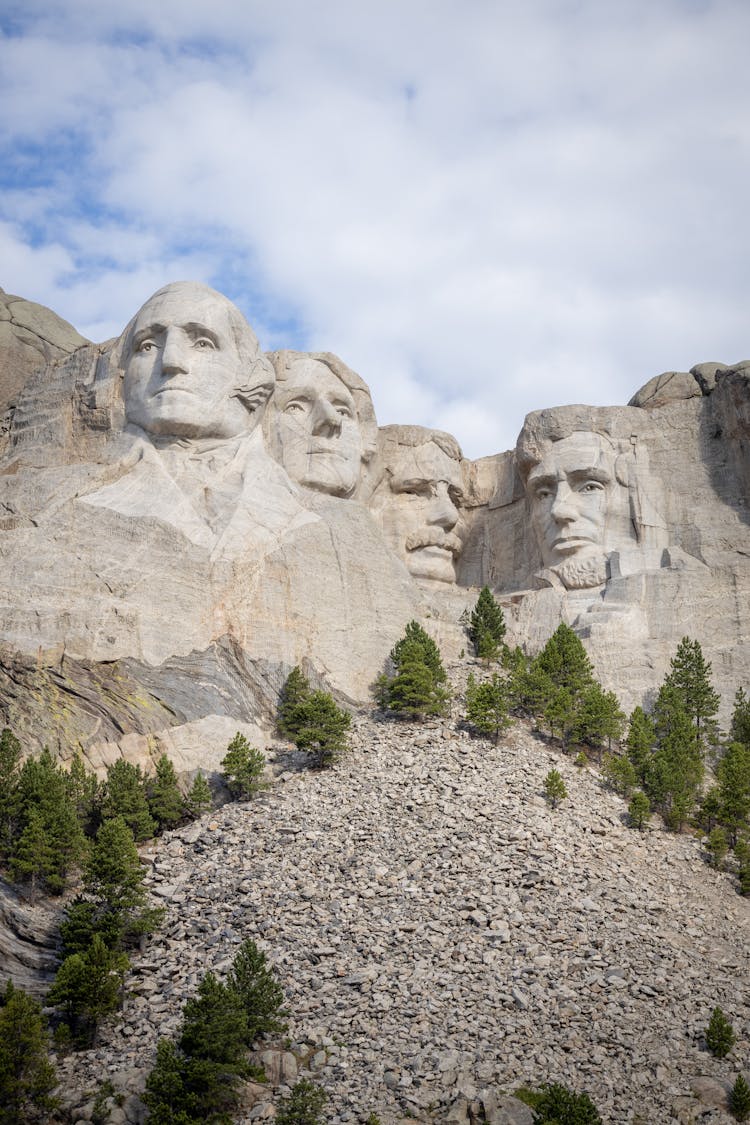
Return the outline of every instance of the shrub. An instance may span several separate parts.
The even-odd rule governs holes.
[[[517,1091],[524,1101],[532,1106],[534,1113],[534,1125],[602,1125],[602,1120],[590,1098],[585,1092],[576,1094],[563,1085],[556,1083],[544,1084],[538,1091]]]
[[[265,787],[262,777],[266,762],[261,750],[250,746],[247,739],[238,731],[227,747],[227,752],[221,762],[222,774],[232,796],[239,800],[249,799]]]
[[[327,1098],[326,1092],[314,1083],[307,1079],[300,1079],[292,1089],[289,1097],[280,1099],[276,1120],[276,1125],[323,1125],[322,1110]]]
[[[287,1028],[283,1018],[286,1014],[283,1009],[284,994],[273,970],[268,966],[266,956],[250,938],[242,943],[233,961],[227,980],[228,987],[237,993],[246,1015],[248,1043],[252,1044],[260,1035],[283,1032]]]
[[[39,1003],[9,983],[0,999],[0,1122],[9,1125],[20,1125],[31,1120],[38,1120],[38,1111],[51,1112],[57,1104],[50,1094],[58,1082],[54,1068],[47,1058],[48,1037]]]
[[[628,815],[631,826],[642,831],[648,823],[651,815],[651,809],[650,802],[646,794],[639,790],[633,794],[628,807]]]
[[[730,1109],[736,1121],[743,1122],[747,1120],[750,1115],[750,1087],[742,1074],[739,1074],[734,1084],[730,1093],[729,1100]]]
[[[554,810],[562,799],[567,798],[568,794],[562,777],[556,769],[551,769],[546,776],[544,782],[545,795]]]
[[[705,1031],[706,1042],[709,1050],[716,1058],[724,1058],[730,1051],[735,1041],[735,1034],[731,1024],[725,1016],[720,1007],[716,1006],[712,1012],[708,1026]]]

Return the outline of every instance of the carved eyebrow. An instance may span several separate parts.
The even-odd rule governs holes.
[[[160,323],[156,322],[140,330],[134,334],[131,345],[135,348],[144,340],[153,336],[163,334],[166,330],[166,326]]]
[[[568,475],[570,479],[576,482],[591,480],[606,484],[612,480],[611,474],[605,469],[593,467],[569,471]]]
[[[193,338],[206,337],[212,341],[217,348],[219,345],[219,338],[217,334],[206,326],[198,322],[188,322],[179,326],[188,334]]]

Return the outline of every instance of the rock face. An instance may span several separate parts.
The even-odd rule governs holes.
[[[284,351],[263,356],[252,328],[229,300],[204,286],[182,281],[166,287],[147,301],[115,342],[95,347],[62,326],[44,338],[45,310],[34,313],[46,366],[29,374],[12,347],[3,352],[16,398],[0,468],[0,705],[29,748],[49,742],[65,757],[78,747],[99,770],[119,752],[147,764],[166,748],[187,768],[216,765],[230,725],[240,723],[255,742],[267,742],[279,690],[294,663],[344,701],[364,702],[395,640],[412,617],[425,621],[448,658],[466,645],[460,617],[486,583],[504,602],[511,640],[534,650],[565,619],[583,636],[601,680],[629,707],[649,700],[684,632],[698,638],[730,696],[747,677],[750,636],[750,383],[747,365],[706,364],[651,380],[626,407],[561,407],[528,416],[515,450],[468,463],[452,436],[416,426],[378,426],[367,384],[334,354]],[[16,299],[6,298],[7,322],[20,332]]]
[[[416,726],[356,717],[353,752],[328,772],[284,773],[275,787],[248,805],[231,805],[185,829],[170,833],[144,853],[151,864],[149,887],[168,915],[129,977],[126,1010],[104,1029],[98,1050],[64,1060],[65,1083],[80,1092],[102,1073],[140,1075],[152,1065],[157,1038],[176,1031],[182,1007],[207,969],[224,975],[240,941],[250,936],[263,948],[280,977],[290,1015],[288,1055],[270,1059],[283,1086],[282,1069],[319,1081],[331,1095],[325,1118],[333,1123],[362,1121],[372,1111],[387,1125],[411,1118],[467,1124],[471,1120],[530,1122],[502,1096],[522,1085],[554,1080],[590,1094],[605,1122],[727,1122],[721,1084],[732,1081],[750,1051],[748,907],[729,880],[704,862],[698,840],[657,831],[638,832],[624,826],[626,802],[603,789],[594,771],[580,770],[519,725],[496,747],[457,728],[455,717]],[[705,1048],[703,1032],[717,1003],[734,1025],[739,1040],[728,1059],[714,1059]],[[543,799],[544,776],[552,765],[562,773],[570,797],[553,812]]]

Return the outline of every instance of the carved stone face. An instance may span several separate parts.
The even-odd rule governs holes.
[[[589,559],[603,558],[606,550],[606,534],[611,525],[627,519],[627,490],[616,481],[613,453],[595,432],[581,432],[554,443],[544,459],[531,470],[527,482],[527,490],[531,503],[531,519],[546,566],[553,567]]]
[[[290,364],[287,377],[278,384],[275,396],[276,418],[275,423],[282,464],[291,478],[304,486],[336,496],[348,496],[359,482],[363,453],[363,444],[353,396],[338,376],[323,362],[302,356]]]
[[[384,532],[395,552],[403,558],[409,570],[415,577],[447,582],[455,582],[455,559],[462,547],[462,540],[454,533],[460,517],[459,506],[463,497],[463,486],[459,462],[449,456],[435,442],[429,441],[413,448],[402,446],[395,461],[389,466],[390,476],[387,491],[382,491],[377,504]]]
[[[252,429],[257,420],[237,395],[243,381],[243,365],[230,318],[230,303],[205,287],[188,283],[177,283],[157,293],[139,310],[131,332],[129,352],[125,365],[124,396],[127,421],[154,435],[193,438],[232,438]]]

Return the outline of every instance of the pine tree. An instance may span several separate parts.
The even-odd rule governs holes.
[[[297,728],[296,713],[299,706],[307,701],[311,692],[309,682],[302,672],[299,666],[295,666],[289,675],[280,694],[277,716],[277,728],[280,734],[291,741],[294,741],[294,735]]]
[[[70,955],[61,965],[47,999],[49,1004],[62,1009],[76,1040],[81,1043],[89,1044],[95,1042],[98,1026],[101,1020],[120,1006],[125,972],[129,966],[128,958],[123,954],[108,948],[100,934],[95,934],[91,944],[84,953]]]
[[[738,1074],[729,1096],[729,1103],[732,1114],[736,1121],[741,1122],[747,1121],[750,1116],[750,1087],[742,1074]]]
[[[406,627],[404,636],[399,640],[391,651],[390,658],[397,672],[401,670],[403,663],[413,661],[418,651],[421,662],[429,668],[436,684],[444,684],[447,678],[438,647],[418,622],[412,620]]]
[[[155,776],[146,782],[146,790],[148,809],[160,831],[174,827],[182,820],[185,814],[185,802],[180,791],[174,766],[166,754],[162,754],[156,763]]]
[[[602,1120],[589,1096],[584,1092],[577,1094],[569,1090],[563,1084],[552,1083],[543,1085],[534,1099],[534,1125],[602,1125]]]
[[[581,641],[572,629],[562,622],[545,645],[536,660],[540,669],[546,673],[556,687],[568,690],[576,701],[594,683],[592,666]]]
[[[478,683],[471,674],[468,679],[466,693],[466,719],[481,732],[490,736],[497,745],[501,734],[509,727],[511,721],[509,716],[510,694],[509,680],[495,673],[490,680]]]
[[[736,842],[739,832],[749,824],[750,818],[750,745],[732,741],[726,748],[717,768],[718,786],[719,818],[723,826],[728,830],[732,844]]]
[[[143,1099],[149,1111],[148,1119],[149,1125],[190,1125],[201,1120],[190,1113],[191,1094],[187,1081],[187,1060],[174,1042],[161,1038],[157,1043],[156,1062],[146,1081],[146,1087]]]
[[[704,659],[700,644],[686,636],[680,642],[664,683],[676,690],[681,695],[684,707],[695,725],[700,742],[705,745],[706,738],[715,731],[715,719],[720,703],[720,697],[711,684],[711,664]]]
[[[21,744],[8,728],[4,728],[0,736],[0,863],[4,862],[10,854],[13,846],[18,800],[18,783],[20,770]]]
[[[102,794],[100,785],[94,773],[87,770],[80,751],[76,751],[70,765],[67,776],[68,793],[83,831],[87,837],[93,837],[96,833],[101,818],[100,811],[100,805]]]
[[[470,619],[469,634],[476,656],[489,661],[497,659],[503,652],[506,627],[502,610],[487,585],[481,590]]]
[[[628,815],[631,826],[636,829],[643,830],[649,822],[651,814],[651,809],[650,802],[647,795],[638,789],[632,796],[628,809]]]
[[[188,792],[186,800],[187,808],[191,817],[197,818],[210,809],[212,804],[212,793],[204,774],[199,769]]]
[[[55,852],[39,810],[32,806],[28,812],[25,826],[14,848],[11,864],[12,879],[19,882],[28,882],[30,890],[30,902],[35,903],[38,890],[50,877],[54,879],[57,865]]]
[[[86,848],[85,838],[69,793],[67,773],[56,765],[48,749],[44,748],[38,758],[30,758],[25,761],[20,771],[16,793],[16,839],[24,833],[33,814],[39,819],[33,833],[40,841],[43,834],[50,863],[45,867],[43,880],[47,890],[56,894],[63,892],[68,871],[81,860]]]
[[[711,858],[712,865],[718,870],[722,869],[729,847],[726,832],[722,827],[716,826],[710,833],[706,841],[706,848]]]
[[[656,741],[656,735],[652,721],[639,705],[631,713],[626,744],[626,749],[628,757],[635,769],[640,785],[644,784],[648,775],[650,764]]]
[[[227,752],[221,763],[222,775],[233,797],[238,800],[248,800],[264,788],[263,775],[266,763],[265,757],[260,750],[251,746],[241,733],[237,732],[227,747]]]
[[[40,1114],[51,1115],[57,1104],[51,1094],[57,1083],[55,1069],[47,1057],[48,1037],[39,1002],[14,987],[9,980],[0,1005],[0,1125],[20,1125],[40,1119]]]
[[[235,956],[227,978],[227,986],[235,992],[240,1000],[246,1017],[248,1046],[263,1034],[279,1034],[287,1028],[283,1018],[286,1014],[283,1009],[284,995],[275,973],[268,963],[265,955],[250,938],[243,942]]]
[[[743,688],[739,688],[736,692],[730,730],[730,740],[750,747],[750,697],[745,692]]]
[[[724,1058],[729,1052],[734,1044],[736,1038],[731,1024],[727,1019],[720,1007],[716,1006],[712,1011],[708,1026],[705,1030],[706,1043],[711,1053],[718,1058]]]
[[[704,772],[701,747],[696,726],[683,706],[680,693],[668,685],[662,685],[655,710],[657,735],[659,744],[651,759],[645,791],[662,813],[669,827],[680,831],[696,802]]]
[[[551,805],[554,810],[562,799],[567,798],[568,794],[562,777],[556,769],[551,769],[547,774],[544,781],[545,796]]]
[[[405,718],[416,719],[425,716],[442,715],[445,711],[449,695],[436,679],[431,669],[422,659],[422,650],[417,646],[402,649],[398,670],[394,676],[385,680],[383,696],[386,707]]]
[[[604,690],[598,682],[594,681],[581,695],[573,727],[572,736],[575,741],[585,743],[600,752],[604,745],[611,747],[612,741],[619,741],[622,736],[626,720],[617,698],[613,692]]]
[[[605,776],[615,792],[625,799],[629,798],[637,784],[638,778],[633,764],[627,757],[614,754],[605,755],[602,769]]]
[[[119,758],[112,766],[108,767],[101,813],[105,819],[121,816],[131,830],[135,839],[139,841],[152,837],[156,830],[156,824],[149,811],[146,793],[146,780],[139,766]]]
[[[292,1089],[288,1097],[280,1099],[276,1120],[276,1125],[323,1125],[322,1111],[327,1099],[327,1094],[323,1089],[308,1079],[300,1079]]]
[[[314,691],[297,710],[297,729],[293,740],[299,749],[311,754],[317,768],[324,768],[331,765],[348,747],[348,733],[351,723],[351,717],[349,713],[338,707],[330,694],[322,691]]]

